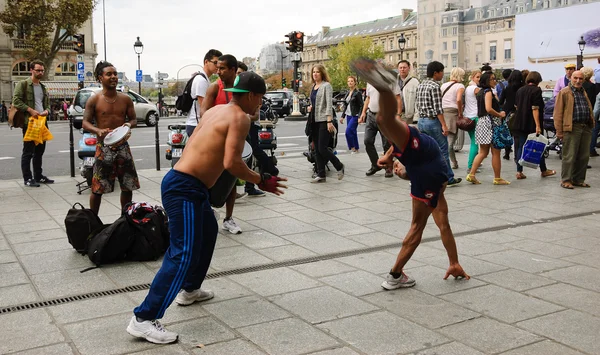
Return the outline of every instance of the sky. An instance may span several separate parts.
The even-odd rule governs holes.
[[[401,8],[417,9],[417,0],[381,0],[372,2],[353,0],[310,0],[294,1],[268,0],[243,1],[235,0],[216,2],[181,0],[99,0],[93,16],[94,34],[93,42],[97,43],[98,55],[96,61],[104,60],[103,1],[105,5],[106,45],[106,59],[117,67],[117,71],[124,71],[129,80],[134,80],[137,67],[137,56],[132,47],[138,36],[145,47],[141,56],[141,67],[144,74],[167,73],[170,78],[176,78],[178,70],[180,78],[189,77],[191,73],[198,70],[197,66],[180,69],[189,64],[201,64],[205,53],[213,47],[226,54],[232,54],[240,60],[244,57],[258,57],[261,48],[268,44],[286,41],[285,34],[295,30],[304,32],[306,36],[318,33],[324,25],[333,28],[401,15]]]

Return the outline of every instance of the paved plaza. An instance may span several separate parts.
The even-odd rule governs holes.
[[[405,271],[416,280],[415,288],[385,291],[379,286],[392,266],[411,219],[409,183],[397,178],[383,178],[383,171],[369,178],[364,175],[369,166],[366,153],[339,155],[346,168],[346,177],[339,182],[333,170],[326,184],[311,184],[311,165],[303,158],[283,158],[278,163],[283,176],[290,178],[286,195],[244,199],[237,202],[233,216],[244,232],[238,235],[220,233],[205,288],[215,291],[215,299],[187,307],[171,305],[162,324],[181,335],[178,344],[159,346],[131,337],[125,330],[134,309],[144,297],[161,261],[109,265],[83,273],[79,272],[92,265],[87,256],[78,255],[67,241],[63,218],[75,201],[88,206],[89,191],[77,196],[74,177],[56,176],[56,184],[34,188],[24,187],[21,180],[0,180],[0,354],[40,354],[310,354],[333,355],[367,354],[472,355],[476,354],[541,355],[600,354],[600,159],[592,158],[587,180],[593,188],[560,189],[558,176],[542,179],[537,170],[525,169],[528,179],[516,181],[514,162],[503,161],[503,176],[513,183],[509,186],[493,186],[490,159],[485,160],[480,185],[461,184],[447,190],[452,228],[456,235],[460,262],[472,280],[442,280],[448,263],[437,229],[431,218],[422,242]],[[142,189],[134,193],[134,200],[160,204],[160,181],[167,170],[139,170]],[[105,195],[100,213],[105,224],[119,218],[119,193]],[[466,151],[457,154],[461,168],[456,170],[457,176],[465,177]],[[548,167],[560,171],[560,162],[553,152]]]

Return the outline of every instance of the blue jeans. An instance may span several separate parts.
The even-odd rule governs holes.
[[[358,121],[358,116],[346,116],[347,122],[347,127],[345,133],[348,147],[350,150],[354,148],[355,150],[359,150],[359,144],[357,131]]]
[[[514,140],[515,150],[514,162],[515,161],[517,168],[517,172],[523,172],[523,166],[519,164],[519,160],[522,155],[523,148],[527,139],[528,134],[522,133],[523,132],[511,131]],[[542,155],[539,166],[541,172],[546,172],[547,168],[544,155]]]
[[[164,177],[161,187],[163,205],[169,217],[170,245],[164,257],[162,265],[152,283],[148,294],[142,304],[134,309],[134,314],[141,319],[148,320],[160,319],[182,288],[187,291],[199,289],[207,273],[212,257],[218,232],[218,225],[209,202],[209,193],[205,186],[196,178],[172,169]]]
[[[442,127],[440,122],[437,118],[433,119],[421,117],[418,121],[418,129],[423,133],[428,135],[434,139],[438,143],[448,170],[447,174],[450,182],[454,179],[454,173],[451,167],[449,157],[448,148],[449,150],[447,137],[443,135],[442,131]]]

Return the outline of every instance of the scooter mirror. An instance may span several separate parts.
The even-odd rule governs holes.
[[[78,113],[83,113],[83,108],[79,106],[73,106],[73,109]]]

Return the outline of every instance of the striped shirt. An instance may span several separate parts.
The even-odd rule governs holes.
[[[420,117],[425,117],[433,119],[437,118],[437,115],[443,114],[442,103],[442,97],[440,85],[430,78],[427,78],[421,82],[417,88],[416,95],[416,106],[417,110],[420,114]]]

